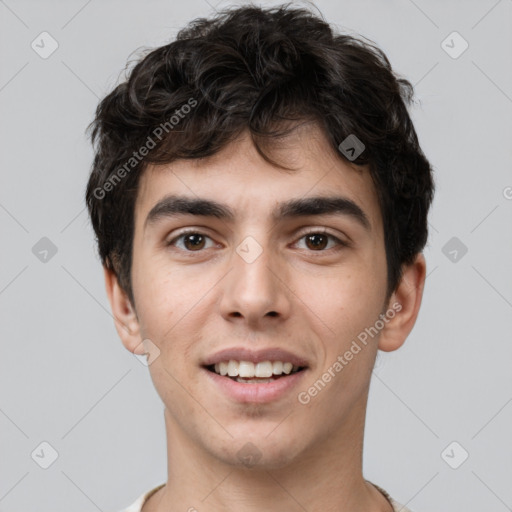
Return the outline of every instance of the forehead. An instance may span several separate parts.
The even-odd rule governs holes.
[[[213,155],[206,158],[177,160],[167,165],[149,165],[141,176],[135,209],[136,223],[140,229],[152,208],[166,196],[172,194],[194,198],[206,198],[231,206],[239,218],[261,219],[263,215],[274,216],[278,204],[288,200],[317,196],[341,196],[350,200],[360,207],[367,216],[371,226],[381,226],[381,216],[376,191],[367,166],[357,166],[346,161],[333,150],[322,131],[313,124],[298,130],[275,144],[267,151],[272,159],[293,169],[287,172],[264,160],[257,151],[247,131]]]

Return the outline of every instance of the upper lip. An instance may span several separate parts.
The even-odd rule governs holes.
[[[204,366],[208,366],[225,361],[233,360],[238,361],[249,361],[255,363],[266,361],[275,361],[290,362],[295,366],[303,367],[308,365],[306,359],[290,352],[279,348],[271,348],[255,351],[245,348],[238,348],[234,347],[221,350],[206,358],[204,362]]]

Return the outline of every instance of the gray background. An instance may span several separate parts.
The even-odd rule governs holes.
[[[123,348],[114,328],[83,197],[93,152],[83,133],[99,100],[115,85],[131,53],[138,48],[165,44],[187,21],[233,4],[190,0],[186,2],[154,1],[52,1],[0,0],[0,170],[0,222],[3,243],[0,270],[0,316],[2,351],[0,362],[0,511],[116,511],[167,478],[163,409],[145,365]],[[420,317],[406,344],[396,353],[380,353],[371,386],[364,457],[365,475],[417,512],[512,511],[512,449],[510,439],[512,416],[511,340],[512,316],[512,154],[512,0],[448,1],[405,0],[324,2],[316,2],[327,20],[345,31],[363,33],[385,50],[394,68],[415,83],[419,104],[411,111],[423,149],[434,166],[437,191],[430,219],[431,231],[426,252],[428,276]],[[469,49],[454,59],[441,43],[455,30],[469,43]],[[60,46],[45,60],[30,47],[47,30]],[[38,243],[46,236],[58,249],[44,258]],[[51,449],[39,445],[46,440],[59,455],[47,470],[39,466],[51,462]],[[446,42],[456,54],[464,43],[452,37]],[[470,457],[455,470],[462,460],[466,450]]]

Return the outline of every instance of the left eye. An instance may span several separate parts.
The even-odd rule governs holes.
[[[332,248],[332,244],[329,248],[329,239],[334,241],[334,246],[344,246],[348,245],[333,235],[321,231],[319,232],[311,232],[304,235],[299,239],[301,240],[305,239],[306,248],[310,249],[314,251],[323,251]]]

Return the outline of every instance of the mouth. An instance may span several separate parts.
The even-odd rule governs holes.
[[[307,366],[299,366],[287,361],[263,361],[256,363],[249,361],[239,361],[231,359],[217,363],[203,366],[206,370],[217,375],[239,383],[248,384],[268,384],[291,376],[306,370]]]
[[[244,404],[251,403],[267,404],[278,403],[288,398],[293,391],[297,389],[309,370],[310,362],[304,357],[278,347],[268,348],[257,351],[251,350],[246,347],[234,347],[221,350],[207,357],[202,363],[202,368],[214,393],[219,392],[232,403]]]

